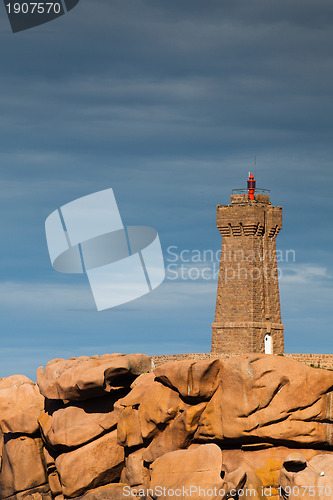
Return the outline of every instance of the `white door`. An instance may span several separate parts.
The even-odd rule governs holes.
[[[273,351],[272,338],[270,334],[266,334],[265,337],[265,341],[264,339],[265,345],[265,354],[273,354]]]

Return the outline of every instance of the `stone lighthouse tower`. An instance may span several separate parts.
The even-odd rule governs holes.
[[[247,189],[233,191],[230,205],[217,205],[217,226],[222,236],[222,245],[216,305],[215,320],[212,326],[212,354],[226,353],[241,354],[251,352],[265,352],[269,354],[282,354],[284,350],[284,333],[281,318],[275,239],[282,227],[282,207],[276,207],[271,204],[268,190],[256,190],[254,176],[250,174]]]

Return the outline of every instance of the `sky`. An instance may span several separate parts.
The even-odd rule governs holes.
[[[204,262],[204,249],[217,253],[222,239],[216,227],[216,205],[229,203],[232,188],[245,188],[248,172],[256,169],[257,187],[270,189],[272,204],[283,206],[283,228],[276,242],[284,258],[279,262],[282,321],[285,327],[285,352],[332,353],[333,294],[332,235],[333,149],[333,3],[329,0],[81,0],[73,10],[51,22],[16,34],[12,33],[3,3],[0,7],[0,240],[0,377],[21,373],[35,380],[36,367],[45,365],[50,359],[118,352],[143,352],[149,354],[209,352],[216,297],[216,260]],[[124,225],[146,225],[158,230],[168,275],[160,287],[135,301],[97,313],[86,276],[57,273],[51,266],[43,226],[50,213],[72,200],[106,188],[113,188]],[[204,279],[199,271],[208,266],[212,271],[211,279]],[[286,262],[286,250],[293,250],[295,258]],[[187,250],[187,262],[180,262],[181,250]],[[180,265],[184,265],[183,277],[174,275]],[[202,262],[192,262],[193,254],[202,256]]]

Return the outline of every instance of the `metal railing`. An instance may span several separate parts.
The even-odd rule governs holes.
[[[246,189],[234,189],[232,190],[232,194],[248,194],[248,189],[244,188]],[[256,188],[255,191],[256,194],[270,194],[270,190],[266,189]]]

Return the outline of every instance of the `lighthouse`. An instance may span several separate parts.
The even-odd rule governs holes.
[[[217,227],[222,236],[222,243],[216,303],[215,317],[212,327],[212,337],[211,354],[225,353],[238,354],[253,352],[272,354],[284,354],[284,328],[281,322],[281,317],[276,249],[276,238],[282,227],[282,207],[271,205],[269,190],[257,189],[254,176],[250,172],[246,189],[237,189],[232,191],[230,204],[217,206]]]

